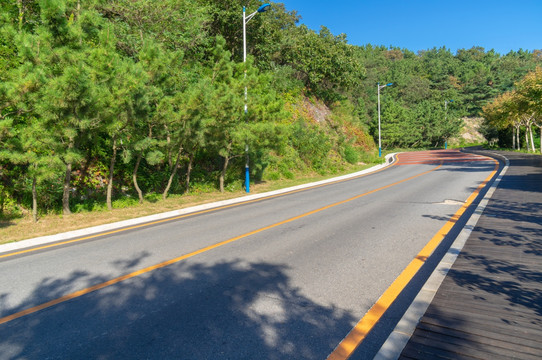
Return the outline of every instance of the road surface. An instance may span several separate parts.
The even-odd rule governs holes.
[[[465,201],[494,175],[498,163],[490,158],[453,151],[436,151],[401,154],[396,164],[378,172],[348,180],[242,204],[224,207],[102,235],[31,251],[0,254],[0,359],[90,359],[166,359],[325,359],[336,349],[401,274],[459,210],[467,209]],[[373,348],[380,339],[371,338]]]

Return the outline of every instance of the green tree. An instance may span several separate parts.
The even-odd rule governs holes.
[[[398,147],[413,147],[418,146],[423,142],[421,125],[412,111],[387,96],[382,103],[381,118],[381,135],[383,148]]]
[[[99,101],[101,125],[112,151],[109,164],[109,171],[106,198],[107,209],[112,210],[112,194],[114,179],[114,173],[119,147],[127,143],[132,136],[131,131],[134,127],[134,123],[140,120],[144,121],[148,118],[147,75],[139,64],[134,63],[130,58],[123,59],[116,52],[114,47],[116,42],[108,27],[101,32],[100,41],[92,50],[89,57],[89,64],[92,70],[93,82],[98,84],[100,94]]]
[[[219,178],[219,184],[220,192],[224,191],[225,176],[230,162],[233,158],[241,156],[246,140],[242,137],[245,117],[243,107],[243,102],[244,85],[248,86],[252,76],[253,69],[250,65],[251,61],[247,62],[247,78],[243,78],[245,63],[237,64],[231,61],[231,54],[225,47],[226,43],[224,38],[217,36],[210,76],[212,91],[208,109],[209,118],[214,121],[209,125],[210,131],[210,143],[214,150],[223,160]]]
[[[84,45],[86,41],[93,40],[95,27],[92,26],[95,18],[91,12],[82,13],[78,7],[68,6],[68,2],[61,0],[43,0],[39,2],[40,14],[40,23],[34,26],[34,31],[26,31],[24,26],[14,39],[20,66],[13,71],[11,78],[15,80],[13,84],[13,98],[19,99],[15,105],[20,113],[27,113],[39,120],[41,129],[46,129],[51,141],[53,153],[60,158],[65,167],[62,204],[64,214],[70,214],[69,200],[71,188],[70,184],[73,166],[81,159],[80,148],[85,141],[90,130],[96,128],[96,108],[97,98],[96,89],[91,79],[89,68],[86,63],[87,55]]]
[[[520,149],[520,140],[519,135],[521,123],[515,100],[515,96],[513,92],[507,92],[502,94],[489,103],[485,105],[483,109],[486,125],[498,129],[505,129],[513,126],[514,131],[512,133],[513,137],[512,141],[513,149]]]
[[[298,28],[290,46],[284,52],[285,62],[295,70],[299,78],[303,80],[308,91],[318,96],[329,104],[339,99],[349,91],[359,79],[365,75],[365,70],[354,56],[354,48],[346,43],[346,35],[335,36],[323,26],[318,34],[303,25]]]
[[[128,148],[128,153],[135,153],[136,159],[132,179],[141,203],[143,199],[143,195],[137,180],[138,171],[142,158],[151,166],[161,164],[164,160],[164,156],[167,156],[170,169],[173,165],[171,160],[174,152],[177,153],[178,146],[174,149],[171,141],[173,129],[171,127],[175,122],[175,114],[171,112],[174,106],[182,107],[182,103],[175,103],[173,98],[186,89],[187,76],[183,61],[184,57],[181,51],[165,49],[157,43],[147,42],[138,55],[139,61],[148,78],[148,82],[145,90],[149,106],[148,118],[135,121],[130,130],[132,139]],[[176,167],[172,173],[176,173]]]
[[[160,103],[159,112],[167,122],[169,146],[176,150],[175,157],[175,162],[170,166],[171,172],[166,186],[162,195],[165,200],[171,187],[174,179],[180,166],[181,160],[185,154],[188,158],[188,162],[186,179],[185,183],[186,187],[184,191],[188,191],[193,163],[195,154],[200,147],[205,143],[205,137],[209,115],[208,109],[211,99],[212,88],[208,80],[204,79],[190,87],[184,92],[165,99]]]
[[[542,154],[542,67],[537,67],[535,70],[527,74],[517,85],[517,90],[522,100],[521,101],[524,105],[525,109],[524,111],[531,116],[532,124],[538,127],[540,132],[540,151]],[[534,143],[532,139],[532,132],[530,133],[533,150],[534,152]]]
[[[189,192],[191,176],[194,165],[194,161],[198,151],[207,144],[209,136],[209,127],[213,121],[207,108],[209,103],[214,100],[211,98],[212,90],[212,86],[208,79],[203,79],[176,98],[178,103],[183,104],[183,108],[178,110],[181,120],[184,124],[182,136],[184,145],[184,151],[188,160],[185,179],[185,193]]]
[[[123,54],[136,59],[139,53],[145,46],[159,44],[165,49],[173,51],[181,51],[189,54],[191,59],[200,59],[208,45],[209,39],[206,28],[210,21],[209,14],[209,9],[197,0],[185,0],[181,1],[173,0],[107,0],[97,9],[101,14],[115,24],[115,30],[118,40],[117,46]]]
[[[266,13],[254,17],[250,22],[247,29],[247,53],[255,57],[256,64],[260,69],[267,70],[271,69],[274,64],[284,65],[284,57],[283,52],[290,45],[299,17],[295,11],[287,11],[283,3],[273,3]],[[231,52],[233,62],[241,62],[243,58],[243,43],[242,39],[243,33],[242,12],[244,5],[248,16],[264,3],[259,0],[249,0],[245,1],[233,0],[199,0],[207,9],[210,19],[207,28],[211,40],[220,35],[226,42],[225,49]],[[212,58],[212,48],[210,45],[208,55]]]
[[[60,157],[56,156],[52,150],[56,146],[50,139],[48,130],[43,128],[43,124],[37,118],[32,118],[28,122],[21,124],[14,129],[16,135],[13,139],[11,146],[6,146],[0,154],[0,158],[7,158],[11,163],[20,165],[21,169],[25,169],[25,174],[31,181],[32,211],[33,222],[38,222],[38,187],[45,182],[55,179],[62,168],[63,164]]]

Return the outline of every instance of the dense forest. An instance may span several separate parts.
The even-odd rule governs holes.
[[[4,213],[33,208],[33,215],[54,211],[68,214],[103,203],[111,210],[117,200],[127,196],[142,202],[150,196],[215,190],[226,191],[242,187],[247,157],[252,181],[290,178],[303,171],[329,173],[374,157],[377,134],[377,84],[394,83],[381,91],[382,148],[440,147],[461,130],[462,118],[488,115],[486,133],[510,142],[512,130],[490,106],[492,100],[510,94],[542,64],[542,51],[517,51],[503,55],[477,47],[453,52],[443,47],[414,53],[406,49],[372,45],[350,46],[345,34],[335,35],[323,26],[318,32],[299,24],[300,16],[280,3],[272,3],[268,11],[256,14],[247,25],[248,60],[243,62],[243,4],[251,14],[264,2],[254,0],[13,0],[0,3],[0,211]],[[245,87],[247,91],[247,109],[245,113]]]

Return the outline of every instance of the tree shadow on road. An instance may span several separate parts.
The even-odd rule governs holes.
[[[523,308],[523,311],[532,312],[540,317],[538,321],[542,324],[542,272],[539,265],[542,257],[542,227],[540,220],[542,213],[542,206],[536,202],[521,202],[516,199],[508,200],[498,193],[496,198],[491,200],[465,248],[457,262],[457,268],[450,272],[450,277],[458,285],[474,293],[478,292],[496,295],[510,306]]]
[[[457,260],[451,269],[403,353],[403,358],[434,358],[436,353],[455,358],[466,356],[485,358],[500,356],[508,358],[538,358],[541,350],[539,339],[542,335],[542,271],[540,267],[542,252],[542,225],[539,220],[542,216],[540,170],[529,169],[530,174],[540,174],[536,178],[517,175],[505,175]],[[491,344],[483,339],[499,339]]]
[[[138,358],[153,359],[312,359],[325,358],[357,321],[352,315],[333,306],[318,304],[303,295],[298,288],[292,287],[284,265],[235,261],[209,265],[187,261],[174,264],[47,308],[0,325],[0,358],[130,359]],[[91,275],[83,271],[76,271],[63,278],[44,280],[21,305],[11,308],[2,307],[2,316],[15,313],[73,291],[74,282],[84,281],[86,287],[109,280]],[[135,271],[138,260],[119,262],[127,270]],[[0,299],[6,300],[10,294],[0,294]]]

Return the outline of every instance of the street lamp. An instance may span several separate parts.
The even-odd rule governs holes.
[[[447,126],[447,104],[454,101],[455,100],[451,99],[449,100],[445,100],[445,123]],[[445,149],[447,149],[447,138],[445,138]]]
[[[380,90],[386,87],[394,85],[392,84],[394,83],[389,83],[385,85],[380,85],[380,83],[377,83],[378,103],[378,139],[379,153],[379,157],[381,157],[381,126],[380,107]]]
[[[246,25],[256,14],[261,13],[266,11],[270,8],[270,4],[268,3],[262,5],[253,13],[247,16],[246,15],[246,9],[243,5],[243,62],[246,63],[247,52],[246,47]],[[248,141],[245,147],[246,156],[245,175],[245,188],[247,193],[251,192],[250,191],[250,186],[249,163],[249,152]],[[245,84],[245,93],[244,91],[245,101],[244,108],[245,118],[246,120],[248,113],[248,102],[247,87]],[[246,67],[244,76],[246,80]]]

